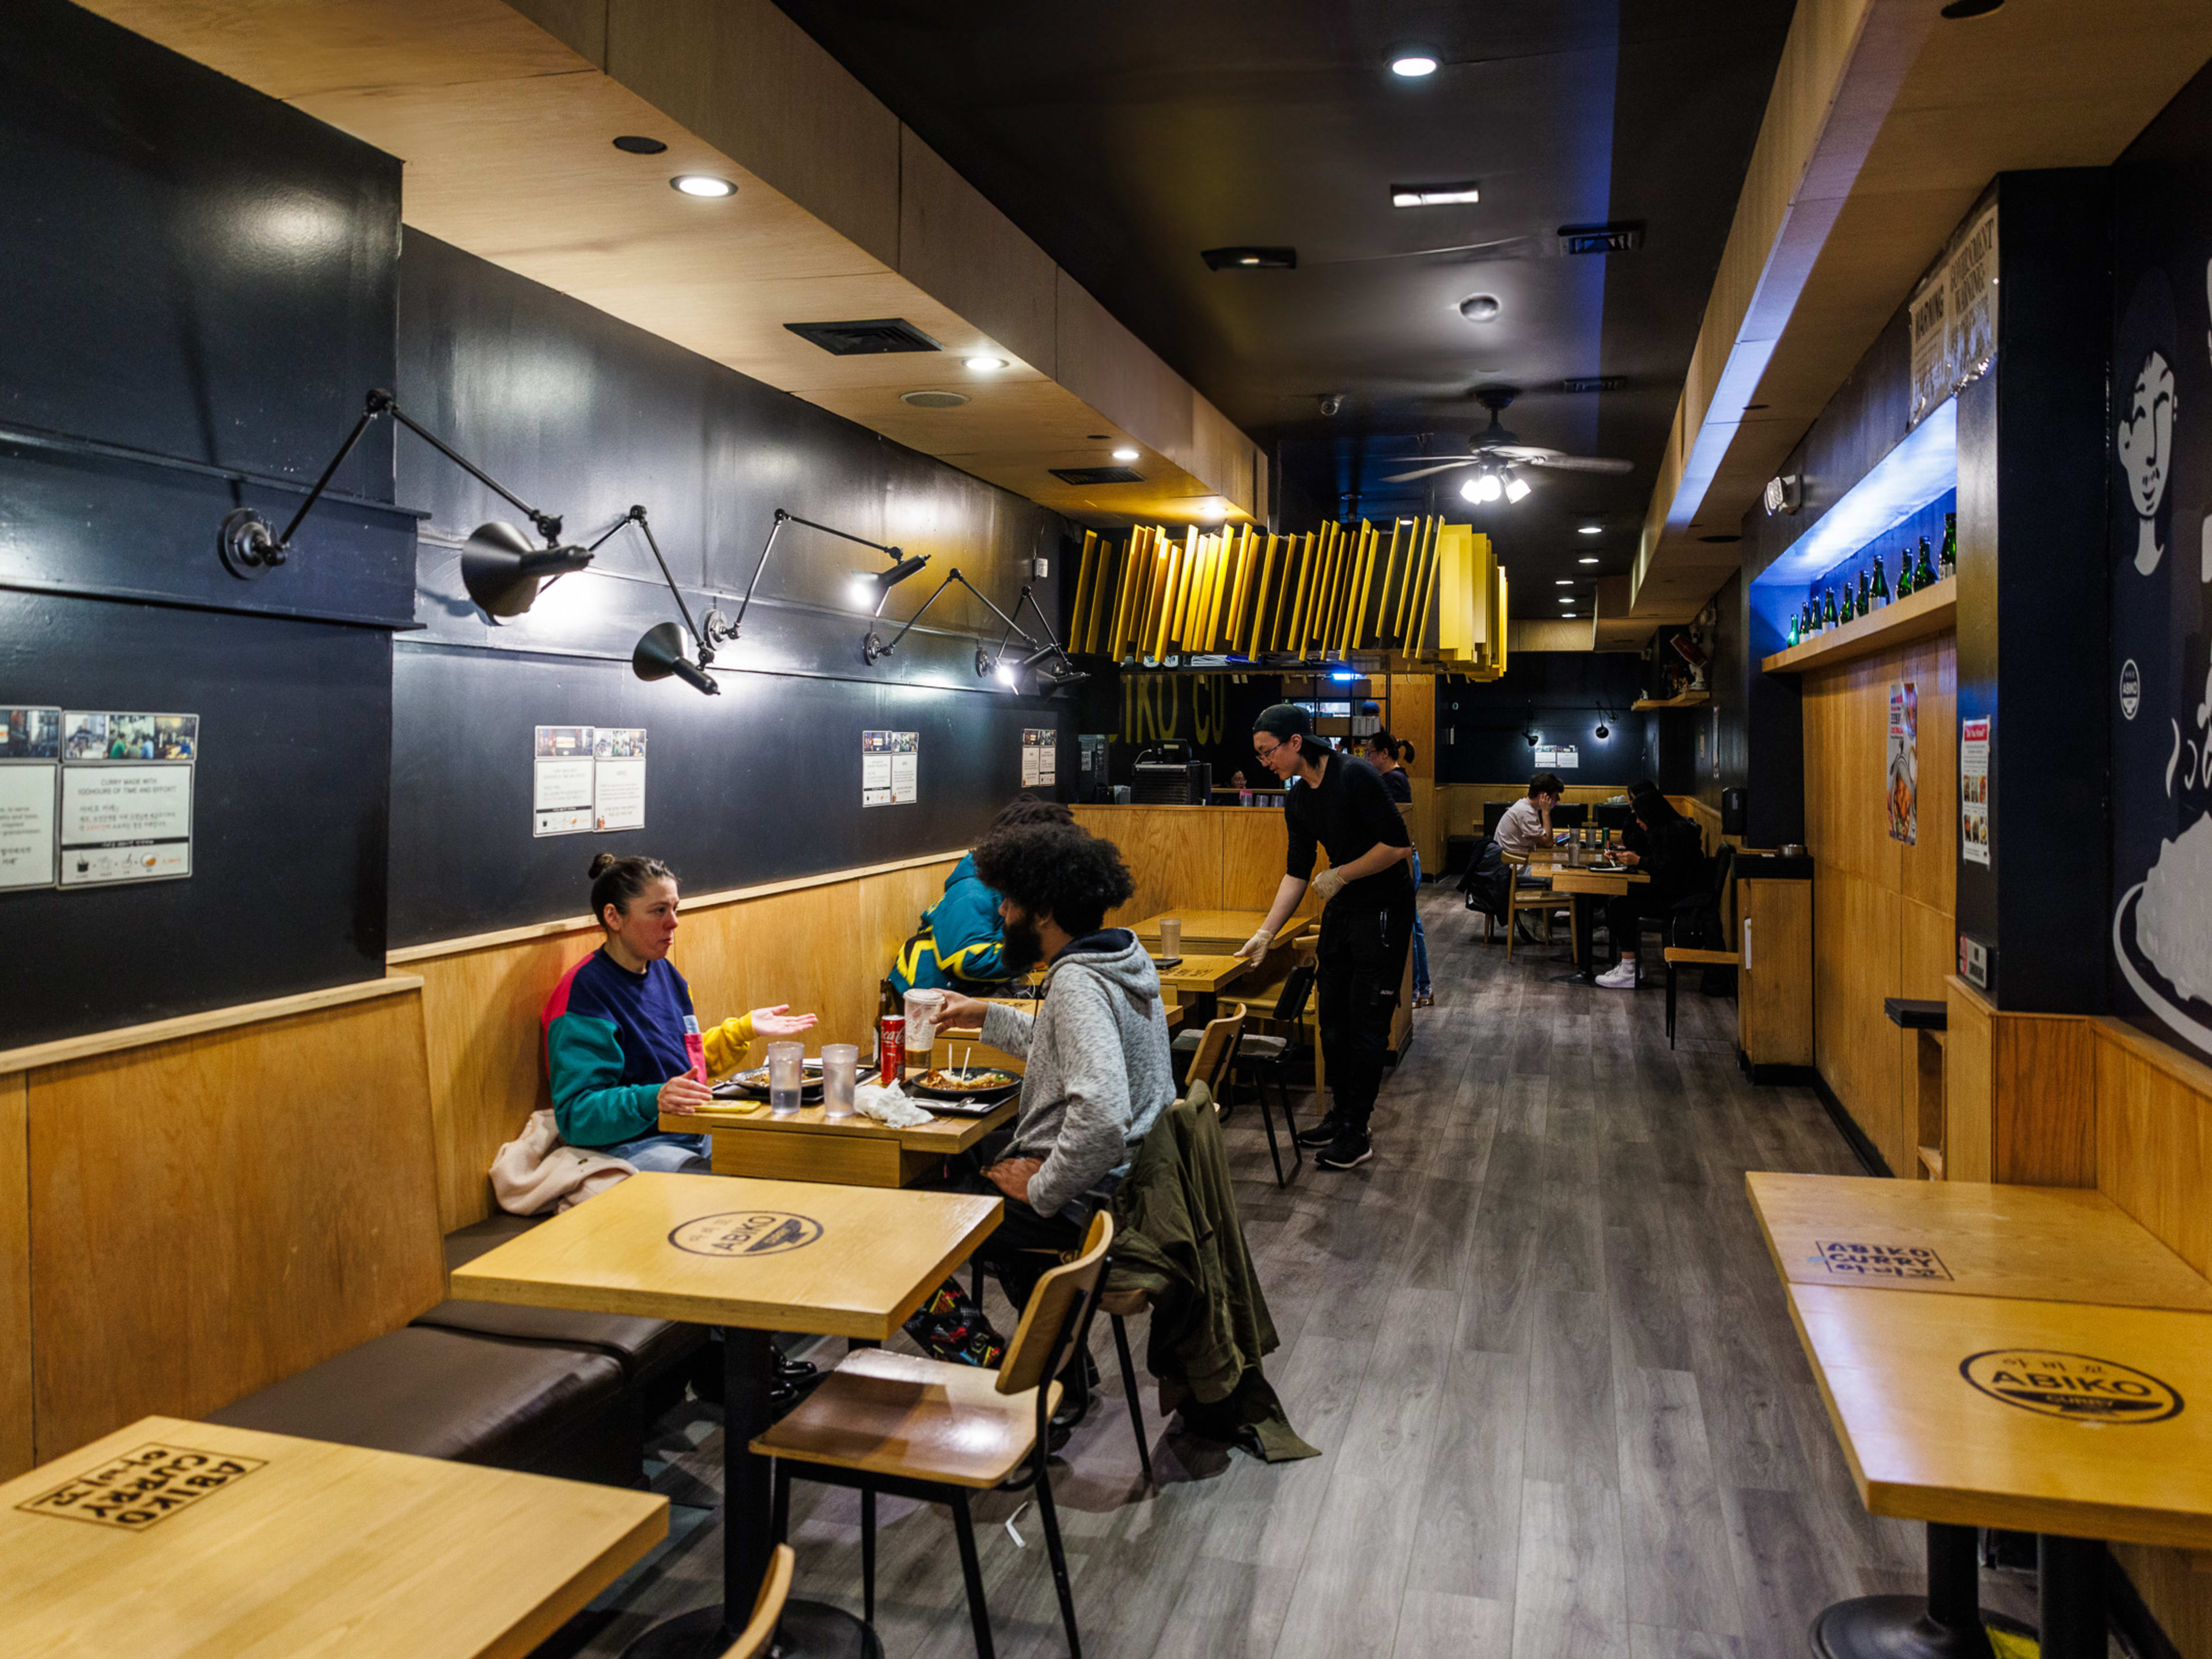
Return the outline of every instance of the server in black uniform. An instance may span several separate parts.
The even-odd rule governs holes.
[[[1317,951],[1316,1013],[1334,1103],[1321,1124],[1297,1137],[1303,1145],[1323,1147],[1316,1161],[1322,1169],[1351,1169],[1371,1158],[1369,1121],[1383,1070],[1414,916],[1410,833],[1377,772],[1365,762],[1336,750],[1314,733],[1309,713],[1285,702],[1265,709],[1255,727],[1254,747],[1263,765],[1285,782],[1286,869],[1264,926],[1236,954],[1255,961],[1263,956],[1310,884],[1325,900]],[[1329,867],[1314,874],[1316,845],[1328,852]]]

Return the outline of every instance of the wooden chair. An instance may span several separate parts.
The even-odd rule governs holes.
[[[1210,1022],[1187,1051],[1192,1055],[1182,1079],[1185,1093],[1194,1085],[1203,1082],[1213,1094],[1218,1111],[1222,1096],[1221,1084],[1235,1063],[1248,1011],[1245,1004],[1224,1004],[1224,1012]]]
[[[1115,1224],[1103,1210],[1093,1218],[1079,1257],[1050,1270],[1039,1281],[997,1372],[878,1349],[854,1350],[799,1406],[750,1443],[755,1454],[775,1458],[775,1517],[779,1542],[787,1531],[789,1486],[793,1475],[857,1489],[861,1494],[865,1617],[873,1622],[876,1495],[878,1491],[949,1506],[952,1514],[979,1659],[993,1659],[994,1647],[968,1494],[996,1488],[1028,1458],[1071,1658],[1081,1659],[1072,1593],[1050,1483],[1048,1423],[1062,1394],[1058,1375],[1071,1347],[1080,1352],[1086,1338]]]
[[[1560,901],[1547,887],[1524,887],[1518,872],[1525,871],[1531,862],[1528,854],[1501,851],[1501,862],[1515,873],[1510,878],[1506,939],[1506,959],[1510,965],[1513,956],[1518,913],[1533,908],[1541,913],[1544,944],[1552,944],[1552,917]]]
[[[1678,965],[1738,966],[1741,958],[1736,951],[1675,947],[1670,945],[1663,947],[1662,953],[1666,966],[1666,1000],[1665,1028],[1671,1050],[1675,1045],[1677,994],[1676,971]]]
[[[791,1589],[795,1571],[795,1553],[788,1544],[778,1544],[775,1549],[750,1618],[733,1644],[725,1651],[721,1659],[761,1659],[768,1654]]]

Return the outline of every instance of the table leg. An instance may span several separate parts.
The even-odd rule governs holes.
[[[2045,1534],[2039,1535],[2039,1613],[2043,1659],[2103,1659],[2108,1650],[2103,1575],[2106,1547],[2102,1541]]]
[[[677,1616],[648,1630],[625,1650],[624,1659],[722,1659],[750,1614],[773,1551],[772,1462],[750,1452],[750,1442],[769,1425],[776,1352],[767,1332],[725,1328],[722,1333],[725,1364],[723,1529],[725,1550],[724,1602]],[[882,1659],[882,1650],[871,1626],[848,1613],[821,1603],[788,1601],[773,1647],[780,1659]]]
[[[1566,894],[1570,903],[1572,945],[1578,965],[1571,974],[1553,976],[1554,982],[1594,984],[1598,975],[1594,963],[1594,917],[1583,902],[1585,896],[1580,893]]]
[[[2027,1636],[2021,1626],[2000,1616],[1982,1614],[1979,1607],[1976,1528],[1931,1522],[1927,1525],[1927,1596],[1889,1595],[1858,1598],[1832,1605],[1816,1618],[1810,1634],[1811,1650],[1820,1659],[1990,1659],[1993,1650],[1985,1632],[1990,1626]]]

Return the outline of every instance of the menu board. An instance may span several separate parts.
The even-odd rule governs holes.
[[[645,823],[647,728],[543,726],[535,728],[532,789],[533,837],[641,829]]]
[[[1917,683],[1893,682],[1890,687],[1887,735],[1887,801],[1889,837],[1909,845],[1917,843]]]
[[[1986,866],[1990,864],[1989,787],[1990,783],[1990,720],[1984,718],[1962,720],[1960,734],[1960,850],[1963,860]]]
[[[55,838],[61,711],[58,708],[0,707],[0,890],[54,885],[58,865]]]
[[[918,732],[866,731],[862,735],[862,805],[867,807],[917,803],[918,799]]]
[[[58,884],[64,888],[190,877],[191,873],[194,774],[200,740],[198,714],[64,711],[61,716],[61,777],[57,823]]]
[[[1054,730],[1027,728],[1022,733],[1021,781],[1023,787],[1052,787],[1056,784],[1057,733]]]

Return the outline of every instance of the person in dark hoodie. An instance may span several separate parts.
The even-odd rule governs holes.
[[[1139,1145],[1175,1096],[1175,1078],[1163,998],[1155,966],[1131,931],[1102,927],[1104,913],[1130,897],[1133,885],[1116,847],[1072,824],[1033,823],[996,832],[972,853],[979,878],[1000,896],[1006,966],[1018,973],[1041,961],[1048,964],[1036,1013],[951,993],[941,1018],[946,1024],[981,1024],[983,1042],[1024,1059],[1025,1069],[1017,1119],[1003,1139],[987,1139],[979,1171],[966,1184],[1006,1199],[1005,1218],[978,1252],[1018,1310],[1059,1253],[1079,1249],[1090,1220],[1131,1167]]]
[[[887,978],[899,994],[914,988],[943,988],[987,995],[1018,975],[1005,965],[999,896],[977,874],[972,853],[963,857],[946,879],[940,901],[922,915],[919,930],[904,943]],[[995,817],[985,836],[1028,823],[1073,824],[1073,815],[1066,805],[1025,793],[1016,797]]]

